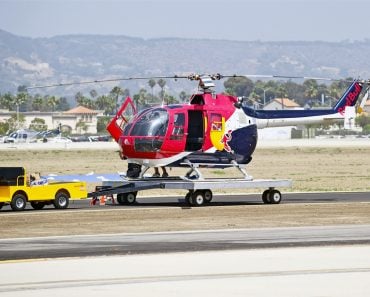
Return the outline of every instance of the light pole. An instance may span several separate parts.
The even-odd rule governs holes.
[[[16,106],[16,128],[18,131],[19,125],[19,104],[17,101]]]

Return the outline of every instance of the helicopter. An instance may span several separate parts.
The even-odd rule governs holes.
[[[238,168],[246,178],[251,178],[245,170],[245,166],[251,161],[258,141],[257,127],[282,126],[324,122],[328,119],[344,119],[346,108],[354,107],[366,82],[358,79],[353,80],[350,85],[332,109],[282,110],[259,110],[246,106],[244,98],[223,94],[216,94],[213,90],[215,86],[214,81],[229,77],[237,77],[237,75],[229,76],[224,76],[220,74],[208,75],[192,74],[184,77],[190,80],[199,82],[198,88],[199,92],[190,97],[189,103],[165,105],[151,107],[138,112],[131,98],[128,96],[107,126],[107,130],[120,146],[120,158],[128,161],[127,177],[141,178],[150,167],[190,167],[186,177],[202,178],[198,167],[210,167],[225,168],[231,166]],[[184,78],[175,75],[175,79]],[[283,76],[270,76],[280,78]]]

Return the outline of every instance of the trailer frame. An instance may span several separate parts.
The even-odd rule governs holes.
[[[207,203],[211,202],[213,195],[212,190],[225,189],[238,189],[264,188],[262,195],[262,201],[266,204],[279,204],[282,199],[282,195],[280,191],[275,188],[280,187],[287,188],[292,186],[292,180],[286,179],[258,179],[254,180],[239,178],[223,178],[191,179],[183,177],[155,178],[151,177],[149,178],[113,180],[103,181],[101,186],[97,186],[94,192],[88,193],[88,197],[95,199],[101,196],[108,196],[117,195],[117,203],[124,205],[135,204],[137,193],[140,191],[155,189],[166,189],[189,190],[185,197],[185,202],[191,206],[201,206]]]

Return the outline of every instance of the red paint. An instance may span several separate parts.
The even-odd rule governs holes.
[[[342,115],[344,115],[345,109],[348,106],[352,106],[353,104],[357,99],[362,89],[362,88],[357,82],[354,86],[354,90],[348,93],[348,94],[345,99],[345,105],[341,107],[338,108],[338,112]]]

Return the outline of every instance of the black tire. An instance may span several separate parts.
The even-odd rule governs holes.
[[[55,196],[55,198],[53,202],[55,208],[58,209],[64,209],[68,208],[69,204],[69,198],[70,198],[68,193],[64,191],[59,191]]]
[[[204,191],[198,190],[193,193],[192,193],[191,197],[190,202],[192,206],[200,206],[204,205],[205,201]]]
[[[36,210],[40,210],[44,208],[45,204],[44,202],[37,202],[33,201],[29,203],[31,204],[31,206]]]
[[[128,193],[121,193],[117,194],[117,202],[121,205],[131,205],[136,203],[136,198],[137,192],[130,192]]]
[[[281,201],[282,197],[281,193],[277,190],[274,189],[269,192],[268,198],[271,204],[279,204]]]
[[[193,193],[189,192],[185,195],[185,202],[187,205],[191,205],[191,194]]]
[[[125,193],[124,195],[124,199],[127,204],[131,205],[136,203],[136,198],[137,192],[128,192],[130,193]]]
[[[4,205],[4,203],[0,203],[0,211]]]
[[[14,195],[10,204],[13,211],[19,211],[24,210],[26,206],[26,202],[27,200],[25,195],[21,193],[19,193]]]
[[[211,202],[213,198],[213,194],[211,190],[204,190],[204,197],[205,203],[209,203]]]
[[[271,204],[270,200],[269,199],[269,194],[270,190],[268,189],[269,190],[265,190],[262,195],[262,199],[263,203],[267,204]]]
[[[124,194],[120,193],[118,194],[117,195],[117,201],[120,205],[124,205],[125,203]]]

